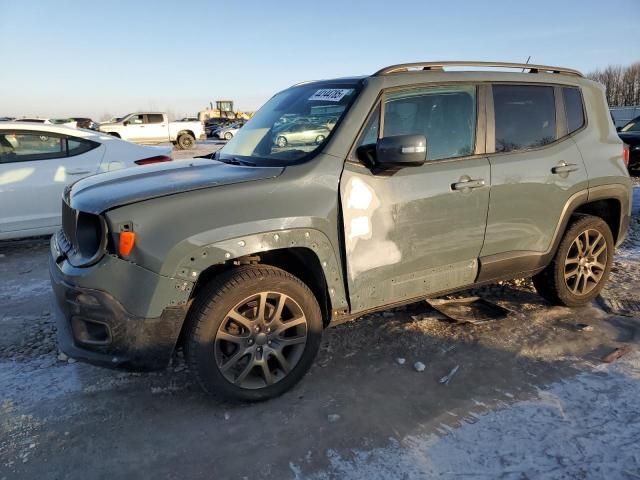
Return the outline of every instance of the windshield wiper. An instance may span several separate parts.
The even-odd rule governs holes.
[[[234,157],[230,159],[214,158],[217,160],[224,163],[232,165],[247,166],[255,167],[256,165],[257,164],[248,161],[239,159],[235,157]]]

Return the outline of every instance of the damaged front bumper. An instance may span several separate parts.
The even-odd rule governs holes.
[[[155,370],[165,368],[169,362],[186,315],[186,300],[171,300],[171,304],[163,308],[156,304],[152,306],[148,303],[158,291],[162,292],[172,280],[161,276],[120,259],[109,257],[92,267],[82,269],[71,267],[66,260],[58,258],[54,235],[49,263],[51,281],[56,300],[58,339],[60,349],[69,356],[78,360],[105,367],[133,370]],[[117,282],[118,287],[113,290],[132,289],[136,295],[126,299],[128,304],[136,297],[141,301],[128,307],[106,287],[111,282]],[[153,312],[158,309],[159,314],[152,316],[141,315],[130,310]],[[105,288],[95,288],[94,283],[105,283]]]

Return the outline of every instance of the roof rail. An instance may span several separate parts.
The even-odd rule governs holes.
[[[583,77],[582,73],[576,70],[560,67],[530,64],[499,62],[469,61],[442,61],[438,62],[421,62],[392,65],[384,68],[374,73],[373,76],[381,76],[401,72],[406,72],[412,70],[436,70],[443,71],[445,67],[476,67],[503,68],[526,69],[530,73],[550,73],[571,75]]]

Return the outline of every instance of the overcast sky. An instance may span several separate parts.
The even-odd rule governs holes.
[[[571,67],[586,71],[612,64],[627,64],[640,60],[640,0],[540,0],[518,1],[440,0],[332,1],[313,2],[291,1],[117,1],[101,2],[0,0],[0,116],[90,116],[96,119],[142,109],[165,110],[179,116],[195,113],[217,99],[234,99],[238,109],[256,109],[275,92],[301,80],[368,74],[388,64],[424,60],[494,60],[523,62],[531,55],[531,62]]]

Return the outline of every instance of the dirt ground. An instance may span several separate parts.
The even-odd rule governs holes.
[[[510,310],[508,317],[476,325],[450,322],[424,302],[373,315],[327,330],[320,355],[311,371],[299,385],[279,399],[260,404],[228,404],[209,400],[192,380],[178,351],[170,368],[158,373],[138,374],[110,371],[68,360],[56,350],[52,300],[47,273],[47,239],[0,242],[0,479],[81,479],[142,478],[169,479],[276,479],[511,478],[640,478],[640,310],[640,211],[636,208],[629,237],[618,253],[609,287],[592,306],[575,310],[549,306],[537,296],[527,280],[486,287],[475,293]],[[611,364],[602,363],[602,356],[628,344],[634,350]],[[635,189],[635,206],[640,205],[640,188]],[[414,363],[423,362],[424,371],[416,371]]]

